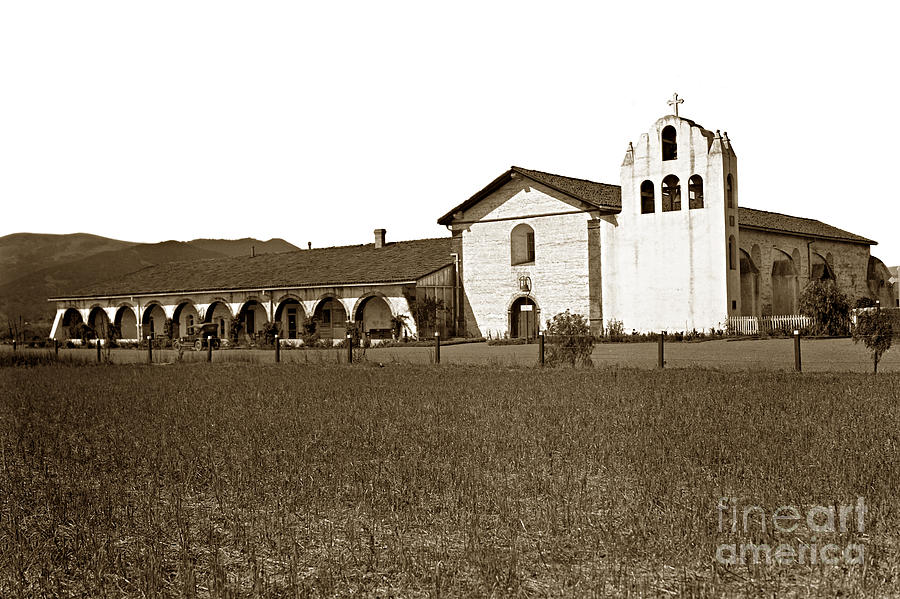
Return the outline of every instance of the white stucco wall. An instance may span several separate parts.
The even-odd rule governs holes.
[[[554,216],[533,216],[548,213],[576,211],[583,208],[561,193],[523,178],[515,178],[463,214],[459,220],[480,222],[453,225],[455,229],[463,228],[463,284],[467,301],[467,327],[469,334],[498,337],[509,333],[508,308],[515,298],[525,295],[519,288],[519,276],[528,276],[531,281],[530,296],[539,306],[542,329],[548,318],[567,309],[588,317],[588,222],[591,217],[587,212]],[[535,260],[533,264],[511,265],[510,246],[510,231],[520,223],[528,223],[535,231]],[[484,219],[519,217],[495,222],[482,222]]]
[[[614,217],[602,217],[603,317],[607,323],[613,319],[622,321],[626,331],[684,331],[724,328],[728,314],[740,314],[740,290],[739,269],[729,272],[727,260],[728,237],[733,234],[738,247],[736,158],[728,145],[711,133],[678,117],[668,116],[661,119],[627,152],[621,171],[622,213]],[[671,174],[678,176],[681,187],[681,211],[662,212],[662,179]],[[678,155],[676,160],[662,161],[661,132],[666,125],[675,126],[677,133]],[[704,181],[704,208],[689,209],[688,179],[697,173]],[[655,213],[641,215],[640,186],[645,179],[654,184]],[[729,171],[734,179],[734,201],[732,210],[725,206],[724,180]],[[733,226],[728,216],[736,217]],[[731,300],[737,302],[732,310]]]

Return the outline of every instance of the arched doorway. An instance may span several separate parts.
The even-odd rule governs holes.
[[[537,337],[540,326],[540,311],[535,301],[529,297],[519,297],[512,304],[509,311],[509,315],[510,323],[509,330],[511,338],[524,338],[528,339]]]
[[[296,298],[287,298],[280,302],[276,309],[274,321],[279,324],[281,338],[288,339],[299,339],[304,333],[305,313],[301,304]]]
[[[209,323],[214,323],[218,326],[216,333],[220,339],[230,339],[232,314],[231,310],[227,304],[218,300],[211,303],[207,308],[205,315],[204,322]]]
[[[80,339],[80,333],[79,325],[83,324],[83,319],[80,312],[76,309],[70,308],[64,312],[60,325],[57,329],[56,335],[56,339],[60,340],[73,339]]]
[[[791,315],[797,313],[797,304],[799,296],[799,287],[798,272],[792,257],[785,253],[774,249],[772,272],[772,315]]]
[[[741,316],[759,316],[758,306],[759,302],[759,271],[752,258],[746,251],[740,249],[740,278],[741,300]]]
[[[347,314],[343,305],[336,297],[328,297],[319,302],[314,313],[314,320],[316,327],[316,331],[321,339],[343,339],[346,335]]]
[[[177,306],[173,314],[173,338],[179,338],[194,335],[200,322],[199,314],[192,302],[188,301],[184,301]]]
[[[238,314],[238,319],[241,324],[243,333],[253,338],[260,334],[264,329],[268,321],[267,313],[265,307],[259,302],[255,300],[249,300],[243,304]]]
[[[118,308],[115,315],[115,325],[121,340],[138,339],[137,324],[137,320],[133,308],[128,305],[123,305]]]
[[[165,312],[160,305],[155,303],[146,307],[142,319],[142,331],[144,336],[150,336],[154,338],[165,337],[165,329],[166,317]]]
[[[363,298],[356,309],[355,320],[366,337],[370,339],[392,339],[392,322],[393,314],[390,306],[384,298],[376,295]]]
[[[93,332],[93,335],[98,338],[103,339],[107,338],[110,333],[110,322],[108,316],[102,308],[98,307],[91,308],[88,318],[88,325]]]

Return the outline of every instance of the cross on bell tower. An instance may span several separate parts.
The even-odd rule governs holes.
[[[684,100],[679,98],[677,92],[673,94],[672,99],[668,100],[667,104],[674,107],[675,112],[675,116],[679,116],[678,106],[684,102]]]

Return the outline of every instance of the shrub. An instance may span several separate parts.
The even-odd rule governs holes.
[[[236,316],[231,318],[229,330],[230,335],[232,343],[236,343],[239,341],[240,335],[243,332],[244,324],[240,316]]]
[[[856,300],[855,308],[860,309],[875,307],[876,305],[875,300],[868,297],[861,297]]]
[[[270,322],[266,321],[262,326],[261,332],[264,340],[264,344],[268,346],[270,345],[274,346],[275,337],[278,333],[279,335],[280,327],[279,323]]]
[[[877,374],[878,363],[882,355],[891,347],[893,332],[892,322],[889,313],[880,311],[861,312],[858,316],[857,324],[853,331],[854,342],[863,341],[867,349],[872,353],[873,365],[873,371]]]
[[[613,342],[619,342],[623,341],[625,336],[624,331],[624,323],[620,320],[612,319],[607,322],[606,335],[607,340]]]
[[[812,317],[817,321],[812,330],[817,334],[834,335],[845,335],[849,332],[850,318],[850,304],[848,299],[832,280],[825,281],[813,281],[806,286],[800,298],[800,310],[801,314]]]
[[[593,340],[587,320],[583,315],[572,313],[568,309],[548,320],[545,334],[549,343],[549,350],[546,357],[545,363],[550,366],[563,364],[588,366],[592,365],[591,354],[593,347]]]
[[[408,316],[404,314],[399,314],[391,318],[391,324],[393,336],[397,339],[406,338],[409,329],[408,320]]]
[[[173,319],[167,318],[164,324],[164,330],[163,332],[166,338],[170,340],[174,338],[175,327]]]

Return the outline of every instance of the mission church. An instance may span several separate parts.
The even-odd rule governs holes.
[[[275,322],[285,343],[296,343],[313,327],[322,339],[343,339],[351,326],[372,340],[417,335],[516,337],[534,336],[548,318],[566,310],[586,316],[597,335],[614,319],[629,331],[706,331],[727,328],[739,318],[797,314],[801,289],[812,280],[832,279],[854,301],[865,296],[891,307],[898,304],[889,269],[869,252],[876,242],[819,221],[740,206],[737,158],[728,134],[710,130],[678,114],[678,95],[670,101],[675,113],[660,118],[625,150],[619,185],[594,182],[514,166],[437,220],[451,231],[450,237],[389,243],[384,229],[377,229],[372,244],[157,265],[52,300],[58,308],[50,337],[66,340],[81,322],[97,330],[114,324],[120,339],[143,339],[149,336],[191,336],[202,323],[216,323],[219,336],[230,337],[233,325],[250,338]],[[420,307],[427,305],[436,309],[429,317]]]

